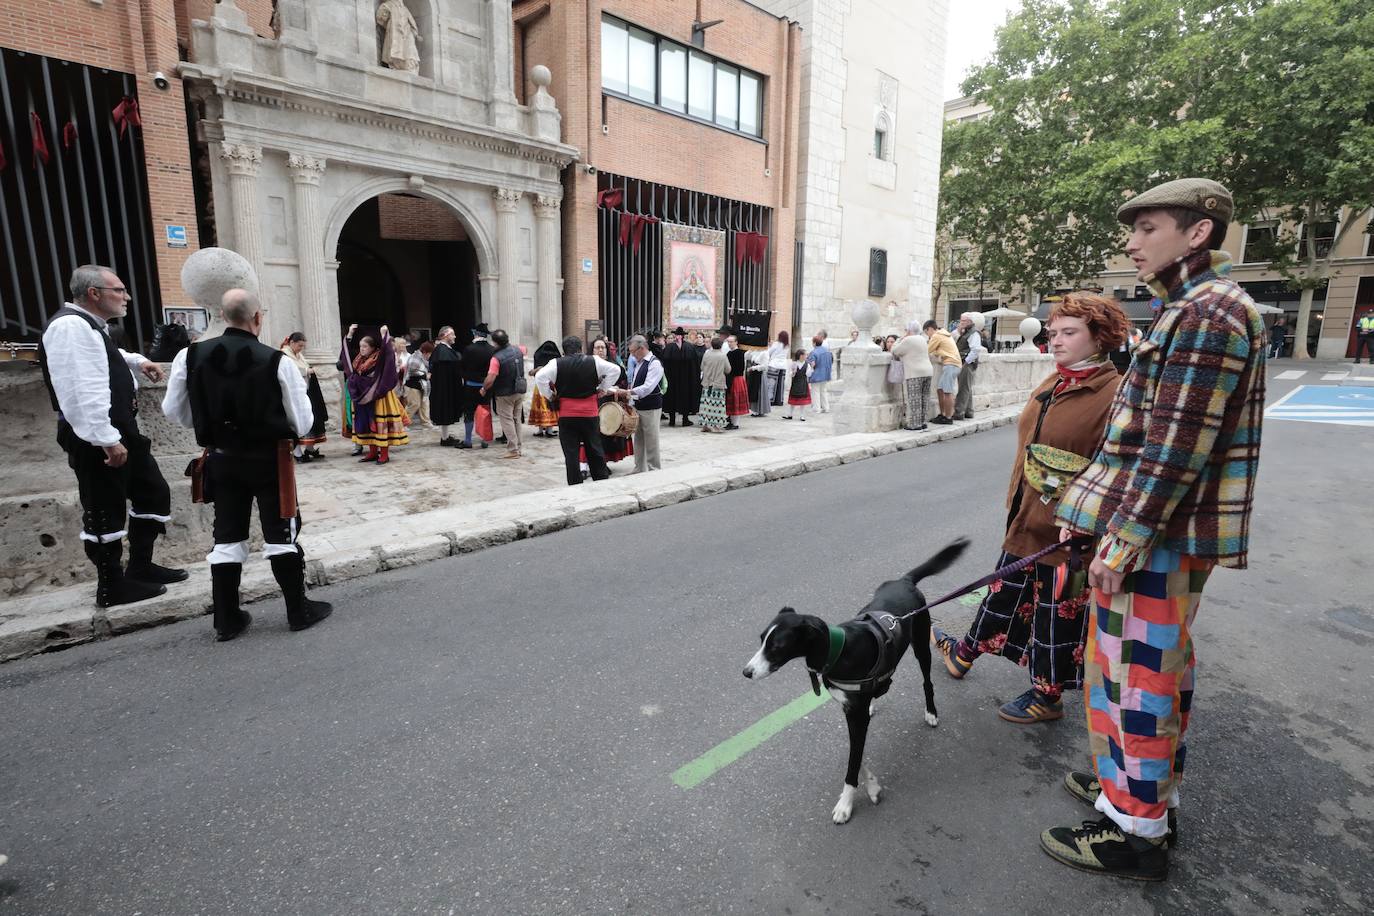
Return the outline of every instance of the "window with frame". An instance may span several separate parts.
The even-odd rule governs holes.
[[[1298,252],[1299,259],[1305,259],[1308,255],[1308,239],[1312,238],[1317,258],[1326,258],[1331,251],[1337,231],[1337,221],[1333,219],[1319,221],[1310,225],[1304,224]]]
[[[707,54],[654,34],[606,14],[601,27],[602,91],[650,104],[736,132],[762,138],[764,77]]]
[[[879,297],[886,295],[887,283],[887,250],[878,248],[870,248],[870,258],[868,292],[869,296]]]
[[[1272,259],[1276,242],[1277,222],[1272,220],[1247,225],[1242,259],[1244,263],[1266,262]]]
[[[874,132],[873,155],[875,159],[882,160],[886,160],[887,138],[887,131],[882,127],[877,127]]]
[[[952,280],[965,280],[972,278],[973,262],[971,247],[966,246],[955,246],[950,248],[948,278]]]

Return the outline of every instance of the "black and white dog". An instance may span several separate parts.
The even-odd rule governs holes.
[[[820,617],[796,613],[792,607],[784,607],[762,632],[760,647],[743,669],[744,677],[758,680],[768,676],[793,659],[804,658],[817,696],[820,691],[818,678],[842,705],[848,728],[850,747],[845,783],[831,819],[838,825],[850,820],[861,768],[865,779],[865,791],[873,804],[879,803],[881,788],[871,770],[861,764],[874,701],[888,692],[895,669],[909,644],[923,674],[927,725],[938,725],[931,674],[930,617],[928,609],[901,620],[901,616],[925,605],[926,600],[916,584],[925,577],[944,571],[965,551],[969,541],[960,538],[900,579],[884,582],[858,616],[838,626],[827,625]]]

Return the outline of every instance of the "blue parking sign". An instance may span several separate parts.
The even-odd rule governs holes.
[[[166,243],[168,248],[183,248],[187,247],[187,236],[186,227],[181,225],[166,225]]]

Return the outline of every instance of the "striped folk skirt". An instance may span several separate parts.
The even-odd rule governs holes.
[[[356,445],[392,448],[408,444],[409,440],[406,428],[409,423],[409,418],[394,391],[390,391],[370,404],[354,404],[353,441]]]
[[[700,416],[703,427],[723,428],[728,423],[728,416],[726,410],[726,398],[725,389],[717,387],[705,387],[703,390],[700,409]]]
[[[1098,591],[1093,596],[1085,666],[1086,709],[1090,748],[1102,789],[1097,808],[1126,830],[1144,837],[1162,837],[1167,829],[1167,808],[1174,806],[1185,759],[1185,737],[1193,698],[1195,657],[1190,630],[1213,563],[1156,548],[1140,571],[1125,576],[1123,593],[1108,596]]]

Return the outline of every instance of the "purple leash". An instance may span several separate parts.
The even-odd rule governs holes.
[[[1075,569],[1080,565],[1079,550],[1094,539],[1089,535],[1075,535],[1067,540],[1045,547],[1029,556],[995,570],[991,573],[953,592],[908,613],[896,617],[897,620],[902,620],[933,608],[979,589],[1007,576],[1028,568],[1040,559],[1056,551],[1067,547],[1070,552],[1070,566]]]

